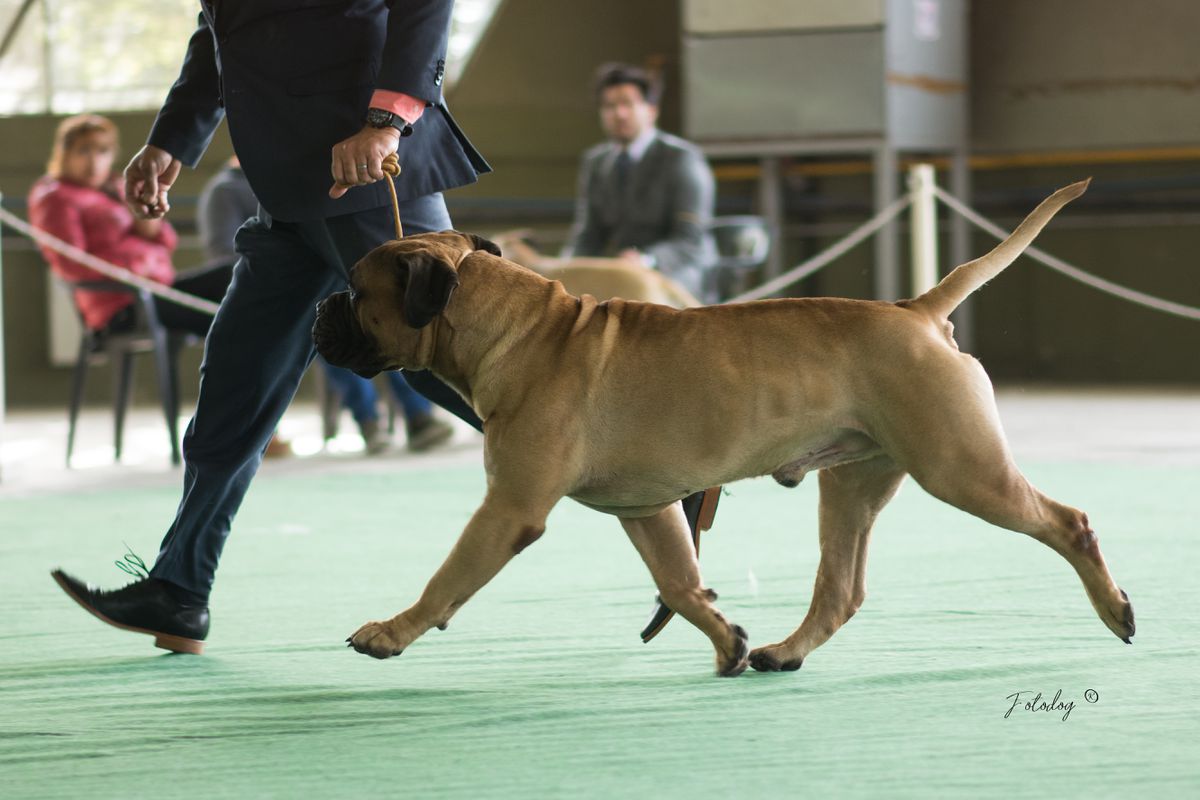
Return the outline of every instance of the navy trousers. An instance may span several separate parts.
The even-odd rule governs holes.
[[[315,352],[311,334],[317,302],[346,287],[348,270],[371,249],[395,237],[390,207],[381,208],[313,222],[287,223],[270,219],[263,211],[240,228],[235,241],[239,256],[230,285],[206,339],[197,409],[183,439],[184,481],[182,498],[150,574],[204,598],[209,596],[220,557],[234,518],[278,422],[288,406]],[[442,195],[434,194],[403,202],[400,211],[406,232],[438,231],[452,227]],[[461,397],[427,372],[406,373],[413,388],[480,429],[481,423]]]

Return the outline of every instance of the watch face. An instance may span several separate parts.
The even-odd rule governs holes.
[[[379,127],[390,125],[393,115],[392,113],[382,109],[370,108],[368,111],[367,120],[368,124]]]

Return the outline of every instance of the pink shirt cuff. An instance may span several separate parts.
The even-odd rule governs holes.
[[[401,93],[380,89],[376,89],[373,94],[370,103],[370,107],[383,109],[391,112],[399,116],[409,123],[415,123],[423,112],[426,104],[423,100]]]

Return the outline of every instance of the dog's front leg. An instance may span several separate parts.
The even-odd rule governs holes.
[[[653,516],[644,518],[621,519],[622,526],[652,574],[664,602],[707,635],[716,649],[717,675],[729,677],[738,675],[748,667],[749,646],[746,632],[739,626],[731,624],[715,607],[716,593],[703,587],[697,558],[686,519],[679,503],[675,503]]]
[[[432,577],[418,601],[408,609],[385,621],[367,622],[346,641],[357,651],[381,659],[400,654],[406,647],[432,627],[444,628],[457,609],[499,572],[507,562],[542,535],[546,518],[555,502],[531,504],[526,497],[513,501],[514,494],[493,488],[468,524],[446,560]]]

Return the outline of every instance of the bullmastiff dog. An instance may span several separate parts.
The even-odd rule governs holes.
[[[1035,490],[1014,464],[1002,432],[989,379],[976,359],[958,350],[947,317],[965,298],[1012,262],[1060,208],[1085,190],[1087,181],[1063,188],[1041,203],[993,252],[958,267],[922,297],[893,303],[830,298],[783,299],[679,310],[647,303],[573,296],[553,281],[503,259],[494,244],[456,231],[411,236],[379,247],[354,266],[349,289],[321,302],[314,329],[315,344],[326,360],[368,376],[390,368],[430,369],[469,401],[484,422],[487,493],[448,557],[413,605],[389,619],[367,622],[346,641],[357,651],[380,659],[399,654],[430,628],[440,628],[509,561],[541,538],[549,511],[565,496],[618,518],[668,605],[710,637],[719,676],[737,676],[749,665],[760,671],[794,670],[857,612],[864,600],[867,551],[873,521],[908,474],[933,496],[993,524],[1029,535],[1056,551],[1075,569],[1100,620],[1126,643],[1135,633],[1132,605],[1110,574],[1087,516]],[[715,593],[704,585],[678,500],[700,488],[766,475],[791,488],[812,471],[820,471],[819,563],[810,607],[799,628],[781,640],[749,650],[747,633],[718,612]]]

